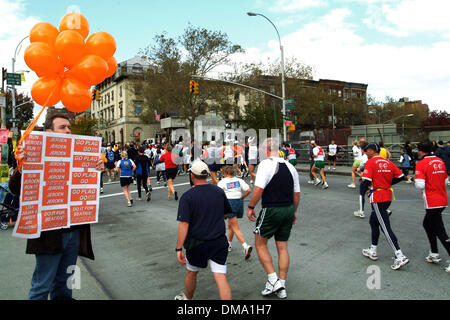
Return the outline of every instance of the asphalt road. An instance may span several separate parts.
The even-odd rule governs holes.
[[[448,287],[450,274],[443,271],[444,265],[431,265],[423,261],[429,249],[428,241],[422,226],[424,211],[420,193],[411,185],[403,183],[394,186],[397,200],[392,203],[391,223],[403,252],[412,260],[403,270],[395,271],[389,268],[393,261],[393,252],[381,234],[378,252],[379,260],[375,262],[362,256],[361,250],[370,245],[370,229],[368,217],[364,219],[354,217],[353,213],[358,207],[358,189],[347,189],[350,177],[328,174],[329,189],[324,190],[305,183],[309,179],[305,173],[300,173],[301,195],[297,224],[293,228],[289,245],[291,260],[287,283],[288,299],[298,300],[307,299],[354,299],[450,299]],[[167,188],[158,187],[154,178],[152,182],[153,189],[151,202],[137,200],[137,193],[133,192],[134,206],[129,208],[118,183],[105,184],[100,207],[99,223],[92,225],[92,239],[96,261],[79,258],[81,272],[81,290],[74,290],[74,297],[79,299],[172,300],[184,287],[185,268],[178,264],[175,251],[178,224],[176,220],[178,201],[167,199]],[[10,274],[0,273],[2,299],[26,299],[35,257],[24,254],[25,240],[10,237],[10,230],[0,232],[1,243],[10,243],[1,258],[0,267],[4,268],[13,264],[21,266],[11,270]],[[263,298],[260,293],[264,286],[266,276],[254,250],[251,258],[245,262],[239,242],[234,238],[233,249],[228,258],[228,277],[234,300],[271,300],[277,297]],[[199,273],[195,299],[211,300],[220,297],[209,268]],[[241,229],[248,243],[253,244],[253,224],[245,216],[240,221]],[[188,177],[180,176],[175,179],[176,189],[180,195],[189,188]],[[446,209],[444,218],[446,229],[450,232],[450,209]],[[276,250],[272,239],[268,244],[276,265]],[[441,254],[445,262],[449,257],[439,242]],[[379,284],[379,288],[367,286],[368,284]],[[377,275],[379,282],[371,281]],[[370,206],[366,202],[366,214]]]

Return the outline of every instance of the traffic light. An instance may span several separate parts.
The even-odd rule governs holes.
[[[100,90],[96,90],[96,94],[95,99],[97,101],[101,101],[101,91]]]
[[[197,82],[192,80],[190,81],[189,92],[192,94],[198,94],[198,88],[199,86]]]
[[[96,91],[98,90],[94,89],[92,91],[92,100],[95,100],[96,98]]]
[[[193,94],[196,95],[200,92],[198,92],[199,85],[198,83],[194,81],[194,87]]]

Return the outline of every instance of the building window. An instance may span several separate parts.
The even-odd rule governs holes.
[[[122,97],[122,86],[120,86],[119,89],[119,97]]]
[[[342,96],[342,91],[340,90],[338,90],[338,97],[341,98]]]
[[[136,116],[141,116],[142,114],[142,107],[141,102],[135,102],[134,108],[134,112]]]
[[[119,105],[119,113],[121,119],[123,116],[123,102],[120,102]]]
[[[111,120],[114,120],[114,107],[112,107],[111,110]]]
[[[111,100],[114,101],[114,91],[112,91],[111,94]]]

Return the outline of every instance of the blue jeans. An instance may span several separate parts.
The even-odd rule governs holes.
[[[76,265],[79,250],[80,238],[80,230],[74,230],[74,231],[62,233],[63,253],[57,254],[36,254],[36,264],[31,283],[31,288],[29,294],[29,300],[47,300],[49,293],[51,299],[58,297],[72,297],[72,289],[69,289],[67,285],[67,280],[72,274],[67,273],[68,266]]]

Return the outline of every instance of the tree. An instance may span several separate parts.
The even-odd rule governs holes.
[[[142,93],[143,99],[147,105],[140,118],[146,123],[155,122],[154,111],[156,110],[163,116],[177,116],[188,121],[191,136],[193,136],[195,119],[209,111],[215,111],[217,115],[228,117],[233,109],[233,105],[230,99],[233,89],[218,82],[201,80],[205,75],[217,67],[228,63],[231,55],[243,51],[239,45],[232,44],[225,33],[217,31],[212,31],[202,28],[195,28],[189,25],[177,40],[169,37],[164,33],[155,36],[153,44],[141,49],[139,53],[150,62],[151,68],[132,82],[132,86]],[[189,92],[189,80],[196,80],[199,84],[199,95],[194,95]],[[143,77],[147,81],[142,81]]]
[[[32,100],[29,96],[22,93],[17,93],[16,89],[16,106],[15,110],[16,118],[20,120],[16,125],[19,129],[26,129],[27,126],[33,118],[33,110],[34,104]],[[6,126],[9,130],[12,126],[12,122],[10,120],[12,117],[12,90],[8,89],[6,92],[6,118],[7,116],[6,122]]]
[[[72,134],[91,136],[96,136],[97,134],[97,120],[89,116],[84,115],[83,117],[74,120],[70,122],[71,124],[71,130]]]

